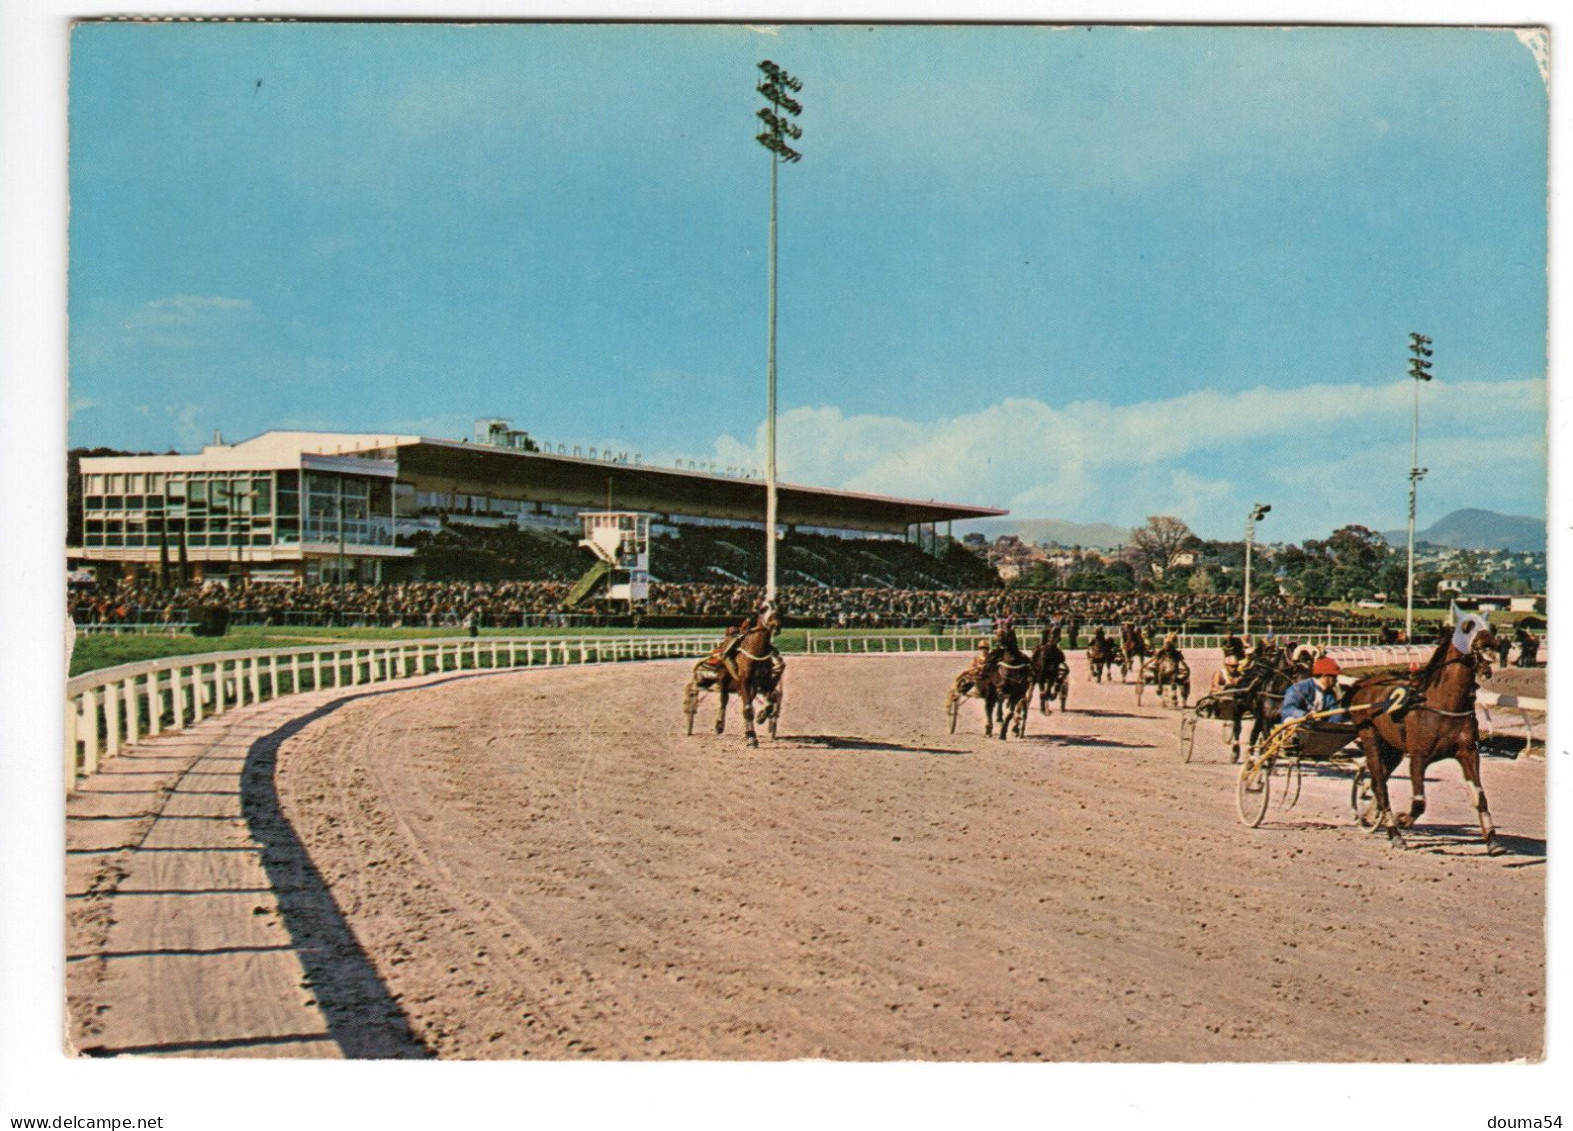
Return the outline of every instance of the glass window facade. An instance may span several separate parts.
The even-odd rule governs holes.
[[[182,540],[188,549],[231,549],[238,555],[248,547],[297,545],[303,540],[357,546],[392,546],[392,484],[368,478],[288,470],[276,472],[178,472],[83,475],[84,550],[167,548],[172,558],[178,555]],[[303,486],[308,504],[302,507]]]

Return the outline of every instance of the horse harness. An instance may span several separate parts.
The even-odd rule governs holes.
[[[741,654],[756,663],[768,661],[772,664],[772,670],[778,672],[784,667],[784,660],[772,643],[764,655],[756,655],[740,645],[734,650],[734,654]],[[726,654],[722,656],[722,661],[731,677],[735,682],[742,684],[741,673],[737,670],[732,654]]]
[[[1368,719],[1372,720],[1381,715],[1389,715],[1401,725],[1404,717],[1412,711],[1422,711],[1450,718],[1472,718],[1475,713],[1473,704],[1465,711],[1452,711],[1433,706],[1422,701],[1410,702],[1424,694],[1417,672],[1415,677],[1391,689],[1385,702],[1379,710],[1374,705]],[[1473,654],[1445,659],[1431,674],[1438,673],[1444,667],[1454,664],[1465,664],[1473,669],[1475,660]]]

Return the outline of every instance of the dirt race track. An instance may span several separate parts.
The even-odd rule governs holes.
[[[446,678],[412,689],[324,697],[305,722],[287,702],[213,721],[238,735],[227,768],[146,745],[148,814],[89,817],[93,797],[107,806],[113,767],[84,787],[68,875],[73,1043],[84,1052],[458,1058],[1491,1062],[1543,1056],[1546,763],[1540,758],[1487,758],[1483,778],[1508,853],[1486,855],[1455,763],[1441,764],[1427,793],[1430,807],[1408,850],[1393,851],[1351,820],[1348,772],[1307,772],[1299,802],[1251,830],[1235,812],[1235,779],[1217,724],[1202,723],[1194,762],[1182,764],[1177,715],[1130,685],[1090,685],[1075,655],[1069,714],[1032,712],[1026,740],[981,736],[981,706],[963,706],[961,732],[949,735],[941,705],[960,657],[793,657],[780,738],[744,747],[735,707],[725,736],[710,734],[714,699],[705,700],[692,738],[678,710],[686,662]],[[168,842],[155,879],[149,852],[184,796],[212,801],[209,823],[266,872],[224,878],[230,857],[196,852],[185,842]],[[240,811],[226,817],[226,772],[238,779]],[[1193,656],[1200,687],[1211,674],[1211,657]],[[184,843],[194,872],[173,879]]]

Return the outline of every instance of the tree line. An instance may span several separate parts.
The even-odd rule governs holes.
[[[1243,593],[1245,579],[1246,542],[1202,540],[1181,520],[1172,516],[1150,516],[1144,525],[1131,531],[1128,543],[1111,554],[1074,547],[1051,561],[1039,561],[1024,569],[1012,585],[1021,587],[1089,591],[1190,593],[1199,595]],[[1252,590],[1256,595],[1280,594],[1310,603],[1379,599],[1401,602],[1406,591],[1408,563],[1406,547],[1393,547],[1379,532],[1352,523],[1334,530],[1326,539],[1310,539],[1297,544],[1252,547]],[[1533,592],[1533,578],[1524,572],[1493,564],[1492,555],[1468,551],[1453,551],[1446,574],[1434,562],[1416,563],[1415,595],[1418,600],[1435,599],[1440,583],[1449,578],[1460,580],[1464,588],[1506,593]]]

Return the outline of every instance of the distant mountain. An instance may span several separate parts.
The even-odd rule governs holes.
[[[1427,542],[1456,549],[1545,552],[1547,548],[1547,524],[1545,519],[1525,516],[1504,515],[1488,510],[1470,508],[1454,511],[1424,530],[1417,529],[1415,536],[1417,542]],[[1407,529],[1383,534],[1389,544],[1396,547],[1406,545]]]
[[[1066,547],[1078,545],[1086,548],[1109,549],[1130,542],[1131,528],[1114,526],[1104,523],[1081,524],[1062,520],[1046,519],[1041,520],[1006,518],[978,519],[956,524],[954,529],[957,537],[973,532],[982,533],[991,541],[1001,536],[1015,534],[1028,544],[1037,544],[1052,541]]]

